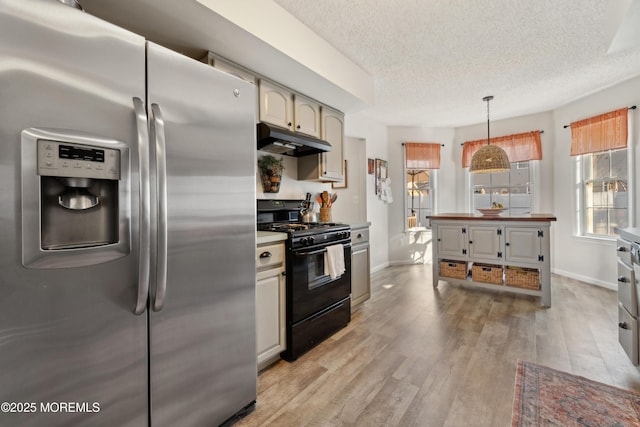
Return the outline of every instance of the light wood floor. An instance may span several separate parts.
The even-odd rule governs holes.
[[[617,341],[617,292],[552,275],[552,308],[540,308],[538,298],[450,285],[442,281],[436,290],[431,286],[431,265],[389,267],[372,276],[372,298],[354,312],[350,325],[293,363],[281,361],[263,371],[258,378],[259,391],[256,410],[234,426],[505,426],[510,425],[516,363],[519,358],[566,371],[620,387],[640,391],[640,373],[627,358]]]

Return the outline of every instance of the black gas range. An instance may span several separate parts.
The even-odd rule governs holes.
[[[258,224],[258,230],[264,231],[285,232],[289,234],[289,238],[293,249],[321,244],[328,244],[335,242],[342,241],[350,237],[350,228],[348,225],[335,223],[276,223]]]
[[[299,223],[300,212],[304,204],[304,200],[257,200],[257,229],[263,231],[287,232],[289,238],[285,241],[286,251],[286,317],[287,349],[280,355],[286,360],[292,361],[348,324],[350,320],[351,258],[350,228],[347,224],[331,223]],[[330,277],[325,268],[327,247],[341,245],[344,258],[344,273],[337,277]]]

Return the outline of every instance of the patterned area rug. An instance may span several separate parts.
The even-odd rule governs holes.
[[[517,369],[514,394],[512,427],[547,426],[590,426],[597,427],[614,426],[619,427],[640,426],[640,394],[611,386],[536,364],[519,360]]]

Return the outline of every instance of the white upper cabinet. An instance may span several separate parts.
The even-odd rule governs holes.
[[[285,88],[268,81],[261,79],[259,82],[259,117],[260,121],[291,130],[293,130],[293,116],[294,118],[293,101],[294,97],[292,92]]]
[[[321,124],[322,129],[321,138],[331,144],[333,150],[322,154],[323,172],[323,177],[328,180],[344,180],[344,153],[343,149],[344,143],[344,114],[329,108],[323,106],[321,117],[322,117]]]
[[[216,55],[210,52],[201,60],[207,63],[211,66],[222,71],[240,78],[251,83],[255,85],[257,81],[256,76],[250,71],[236,64]]]
[[[310,99],[300,95],[295,94],[293,98],[294,102],[294,131],[315,137],[320,138],[321,133],[320,128],[320,104]]]

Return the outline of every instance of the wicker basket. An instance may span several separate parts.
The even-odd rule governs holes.
[[[440,260],[440,275],[444,277],[449,277],[453,278],[466,279],[467,275],[467,263],[462,261]]]
[[[502,285],[503,281],[503,270],[502,266],[488,264],[474,263],[472,267],[472,281],[496,284]]]
[[[505,277],[505,281],[507,286],[536,290],[540,290],[539,271],[535,269],[509,266],[506,268]]]

